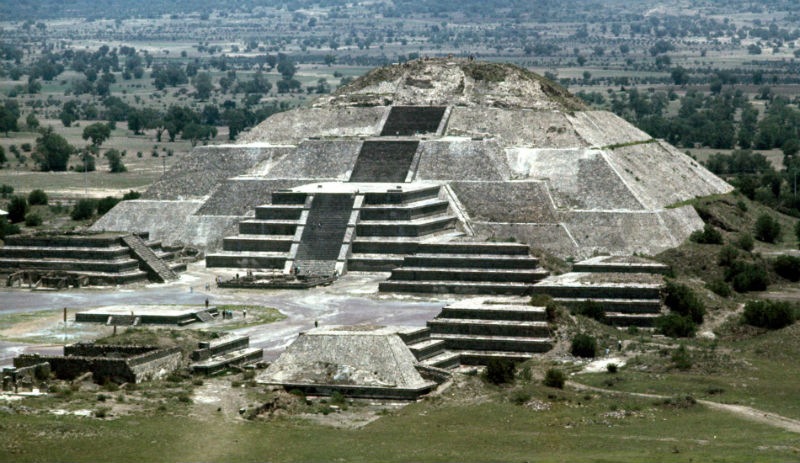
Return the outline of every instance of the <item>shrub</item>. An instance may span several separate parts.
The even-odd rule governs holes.
[[[605,311],[602,305],[593,300],[587,300],[577,305],[572,309],[572,313],[576,315],[582,315],[596,320],[601,322],[605,322]]]
[[[800,221],[799,221],[795,224],[795,228],[794,229],[796,238],[800,244]],[[0,187],[0,192],[2,192],[2,187]]]
[[[670,337],[691,337],[695,335],[697,325],[694,323],[690,317],[675,313],[671,313],[660,317],[656,320],[655,324],[659,331],[663,334]]]
[[[752,236],[748,233],[742,233],[736,241],[736,245],[741,249],[748,252],[752,251],[754,247],[754,241]]]
[[[737,249],[730,245],[724,245],[720,250],[717,261],[719,266],[730,266],[737,258],[739,253]]]
[[[31,205],[48,205],[48,196],[43,190],[39,189],[35,189],[30,192],[28,196],[28,203]]]
[[[546,294],[537,294],[532,295],[530,300],[529,305],[537,307],[545,307],[552,302],[552,297]]]
[[[693,362],[691,356],[685,347],[686,346],[682,345],[673,352],[671,358],[672,361],[678,369],[683,370],[687,370],[691,369]]]
[[[6,184],[2,184],[1,186],[0,184],[0,198],[4,199],[14,192],[14,188],[11,186]]]
[[[557,318],[558,314],[558,310],[559,306],[555,302],[551,302],[546,305],[545,310],[546,320],[551,323],[555,322]]]
[[[694,242],[701,244],[723,244],[723,238],[720,232],[714,227],[706,222],[702,231],[698,230],[694,231],[690,236],[689,239]]]
[[[97,204],[95,200],[89,199],[80,199],[75,205],[70,215],[73,220],[83,220],[91,218],[94,214]]]
[[[137,199],[141,197],[141,193],[138,192],[133,190],[130,190],[130,191],[124,194],[122,198],[123,201],[128,200],[132,200]]]
[[[754,233],[755,238],[763,242],[774,243],[780,238],[781,232],[781,228],[780,223],[769,215],[765,213],[759,216],[756,221]]]
[[[597,343],[595,338],[585,333],[579,333],[573,337],[570,351],[572,355],[585,358],[594,358],[597,354]]]
[[[781,255],[774,261],[774,269],[777,274],[784,278],[793,282],[800,281],[800,258],[793,256],[785,255]]]
[[[25,225],[29,227],[33,227],[41,225],[43,221],[41,217],[37,214],[33,213],[30,213],[25,216]]]
[[[97,211],[98,215],[103,215],[111,209],[121,201],[121,199],[110,196],[100,199],[97,203]]]
[[[788,302],[782,301],[750,301],[745,305],[744,314],[744,322],[749,325],[771,329],[778,329],[793,324],[796,319],[796,314],[794,309]]]
[[[566,376],[562,370],[553,368],[547,370],[543,382],[544,386],[563,389],[566,380]]]
[[[705,312],[705,308],[703,303],[692,290],[688,286],[670,281],[666,283],[666,293],[665,304],[673,311],[684,316],[688,316],[693,322],[698,324],[702,323]]]
[[[8,205],[8,215],[7,217],[10,222],[15,223],[22,222],[29,210],[29,206],[25,197],[18,195],[12,197]]]
[[[497,385],[507,383],[513,381],[516,367],[513,361],[506,359],[490,359],[487,364],[484,374],[485,379],[491,383]]]
[[[727,298],[731,295],[731,288],[723,279],[717,278],[706,283],[706,288],[710,290],[719,296]]]
[[[618,372],[618,365],[615,363],[608,363],[606,368],[607,368],[608,373],[615,374]]]
[[[531,399],[532,395],[530,392],[523,390],[516,390],[511,394],[510,398],[511,402],[517,405],[523,405]]]
[[[766,271],[762,266],[741,261],[737,261],[726,270],[726,280],[730,281],[734,290],[738,292],[759,291],[766,290],[769,284],[769,279]]]
[[[17,234],[20,232],[19,226],[9,223],[5,217],[0,217],[0,239],[4,239],[7,236]]]

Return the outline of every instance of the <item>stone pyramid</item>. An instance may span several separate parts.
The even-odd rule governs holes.
[[[275,192],[318,188],[328,191],[347,184],[382,186],[408,189],[439,186],[439,196],[455,218],[452,233],[438,233],[439,239],[522,243],[562,257],[584,258],[596,254],[627,255],[635,253],[653,254],[678,245],[703,224],[693,207],[678,204],[695,197],[729,192],[733,188],[668,143],[653,138],[610,112],[588,110],[582,102],[554,83],[514,65],[455,59],[430,59],[378,68],[309,106],[274,115],[241,137],[237,144],[198,147],[166,173],[139,200],[122,202],[92,227],[99,230],[147,231],[154,240],[198,246],[212,252],[221,248],[224,237],[234,235],[241,221],[254,218],[256,206],[269,205]]]

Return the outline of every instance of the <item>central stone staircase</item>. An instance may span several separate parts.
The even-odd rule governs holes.
[[[383,140],[368,140],[363,143],[349,180],[351,182],[405,183],[420,141],[398,140],[391,141]]]
[[[445,114],[447,108],[443,106],[392,106],[388,117],[383,126],[381,136],[411,136],[419,134],[433,133],[437,133]]]
[[[321,194],[314,197],[301,237],[295,260],[295,265],[299,275],[333,275],[353,208],[354,198],[349,194]]]

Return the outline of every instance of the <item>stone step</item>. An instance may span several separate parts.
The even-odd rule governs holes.
[[[404,256],[416,252],[419,246],[419,240],[415,237],[362,237],[360,236],[353,240],[352,249],[353,253],[368,254],[392,254]]]
[[[439,354],[445,349],[445,343],[443,340],[431,339],[426,339],[428,340],[421,341],[408,345],[409,349],[418,361],[421,361]]]
[[[500,351],[521,352],[545,352],[552,349],[552,340],[548,338],[505,336],[472,335],[441,333],[432,334],[433,338],[446,340],[447,349],[457,350]]]
[[[537,269],[539,263],[538,259],[525,255],[502,255],[480,254],[450,254],[438,253],[434,254],[416,253],[413,255],[407,256],[405,260],[404,267],[411,267],[442,268],[444,267],[451,268],[457,267],[462,268],[513,269]]]
[[[453,254],[457,255],[474,254],[479,254],[496,255],[500,254],[507,255],[517,255],[530,257],[530,250],[528,246],[523,244],[515,243],[483,242],[462,242],[428,243],[421,243],[417,252],[424,254]]]
[[[620,262],[618,263],[606,261],[601,261],[595,262],[590,260],[573,264],[572,272],[607,273],[641,273],[664,274],[669,273],[669,266],[656,262]]]
[[[252,220],[241,220],[238,225],[239,235],[293,235],[300,224],[299,221],[280,221],[274,220],[270,221]]]
[[[420,327],[418,328],[410,328],[398,331],[398,336],[408,345],[419,342],[429,339],[430,329],[426,327]]]
[[[439,199],[426,199],[426,200],[400,205],[370,205],[360,208],[360,220],[375,221],[410,220],[440,214],[446,214],[449,206],[449,202]]]
[[[195,363],[191,366],[193,372],[210,375],[226,369],[234,365],[244,365],[260,361],[263,357],[263,349],[249,347],[244,349],[228,352],[224,354],[214,356],[206,360]]]
[[[206,323],[212,322],[215,318],[207,311],[200,311],[195,313],[196,318],[201,322]]]
[[[526,283],[509,282],[505,283],[497,282],[467,282],[445,281],[410,281],[388,280],[379,283],[379,292],[423,293],[452,294],[493,294],[516,295],[526,295],[531,293],[531,289],[534,285]]]
[[[592,301],[600,305],[608,312],[635,313],[660,313],[662,306],[661,299],[612,299],[606,298],[598,299],[576,298],[554,298],[555,301],[570,308],[578,306],[588,301]]]
[[[406,266],[408,259],[407,257],[402,267],[393,270],[390,280],[421,281],[427,280],[475,281],[483,281],[533,283],[549,276],[549,272],[542,269],[506,269],[484,268],[431,268],[411,266]]]
[[[435,215],[437,216],[426,217],[410,220],[380,221],[373,221],[361,220],[356,226],[356,232],[358,236],[412,237],[417,237],[426,235],[432,233],[454,228],[457,222],[457,217],[448,215]]]
[[[403,262],[404,255],[390,254],[352,254],[348,259],[348,271],[381,272],[388,272],[401,266]]]
[[[123,246],[101,247],[46,247],[24,246],[11,246],[7,245],[0,248],[0,258],[14,258],[45,259],[49,258],[62,259],[73,259],[108,260],[123,259],[129,257],[129,249]]]
[[[238,253],[225,251],[206,255],[206,268],[230,268],[253,269],[283,269],[288,257],[287,253],[273,252],[244,252]]]
[[[421,362],[424,365],[440,368],[448,369],[458,367],[460,364],[460,354],[457,352],[444,351],[432,357],[427,358]]]
[[[155,279],[164,282],[178,279],[178,277],[165,262],[158,257],[144,242],[139,236],[135,235],[122,236],[122,241],[129,246],[131,250],[148,273]]]
[[[308,194],[301,192],[296,192],[289,190],[276,190],[271,193],[271,199],[272,205],[304,205]]]
[[[238,235],[231,237],[227,237],[223,239],[223,250],[228,251],[241,252],[245,251],[256,252],[289,252],[293,241],[293,235]]]
[[[493,320],[479,319],[443,318],[438,317],[427,322],[427,326],[431,329],[431,336],[436,336],[439,334],[455,334],[501,336],[542,337],[546,337],[550,336],[550,329],[547,323],[542,321]]]
[[[291,204],[289,205],[263,205],[255,208],[255,220],[285,220],[294,221],[299,220],[304,209],[304,204]]]
[[[653,327],[656,320],[662,315],[659,313],[650,313],[644,314],[640,313],[636,314],[631,313],[607,312],[605,314],[606,321],[610,324],[616,326],[626,326],[649,327]]]
[[[514,305],[488,304],[477,306],[462,306],[454,304],[443,308],[439,316],[443,318],[455,319],[459,318],[468,319],[503,320],[530,321],[546,321],[546,313],[545,308],[541,307]]]
[[[387,204],[403,204],[417,201],[428,198],[438,198],[441,189],[440,185],[436,185],[424,188],[419,188],[411,190],[405,189],[401,187],[383,192],[366,192],[364,195],[364,205]]]
[[[518,363],[526,361],[534,357],[535,353],[527,352],[495,351],[473,350],[463,350],[458,351],[461,355],[461,363],[464,365],[485,365],[491,360],[501,359],[502,360],[509,360]]]
[[[7,272],[13,270],[64,271],[75,273],[85,273],[90,272],[114,274],[134,271],[139,269],[139,261],[128,257],[123,259],[109,260],[83,259],[58,259],[54,258],[50,259],[28,258],[0,258],[0,268],[5,269]]]
[[[546,294],[556,298],[580,298],[603,299],[656,299],[660,298],[661,292],[661,285],[612,285],[608,284],[586,285],[549,285],[542,283],[533,288],[533,294]]]

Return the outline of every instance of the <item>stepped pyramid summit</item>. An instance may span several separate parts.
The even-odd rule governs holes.
[[[446,273],[458,273],[460,281],[510,281],[522,271],[526,281],[536,280],[541,272],[526,248],[537,248],[561,257],[585,258],[596,254],[629,255],[636,253],[653,254],[678,245],[704,224],[691,206],[673,206],[694,197],[731,192],[732,187],[666,142],[653,138],[611,113],[591,110],[558,85],[517,66],[456,59],[429,59],[378,68],[307,107],[276,114],[242,136],[237,144],[198,147],[177,163],[138,200],[122,202],[93,226],[99,230],[149,232],[153,239],[205,248],[208,266],[325,274],[336,271],[405,269],[406,277],[440,282]],[[493,276],[473,271],[481,266],[497,273]]]

